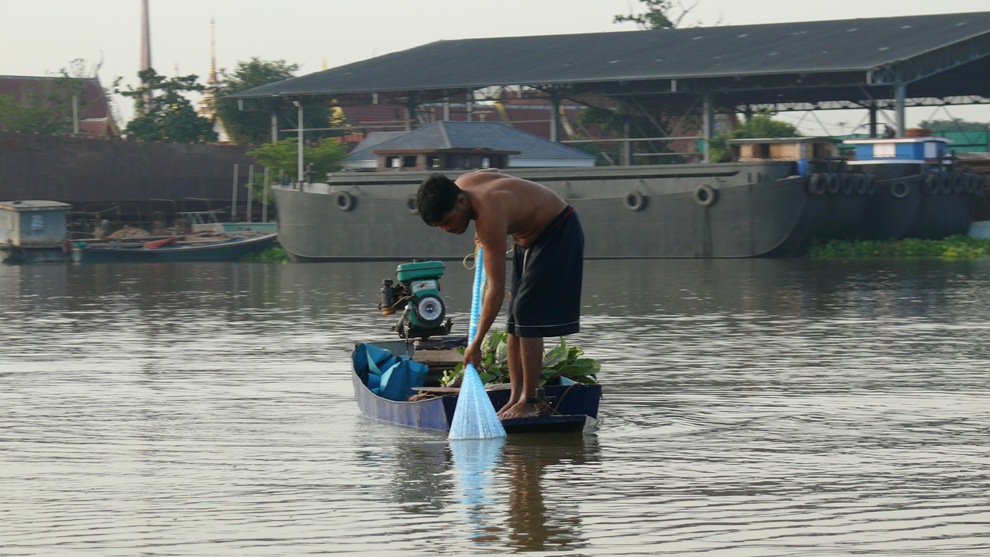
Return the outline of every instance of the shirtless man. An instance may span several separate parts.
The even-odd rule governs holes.
[[[546,404],[539,395],[539,383],[544,357],[544,337],[568,335],[579,331],[580,301],[582,279],[584,236],[577,214],[563,199],[543,185],[501,173],[496,168],[465,173],[454,182],[442,174],[434,174],[420,185],[416,202],[418,210],[425,223],[450,233],[463,234],[475,220],[475,239],[483,248],[483,260],[488,282],[481,309],[475,339],[470,339],[463,360],[478,367],[481,359],[481,346],[500,310],[505,296],[505,238],[510,235],[516,243],[513,253],[513,271],[506,333],[511,391],[509,402],[497,413],[501,420],[536,416],[548,410]]]

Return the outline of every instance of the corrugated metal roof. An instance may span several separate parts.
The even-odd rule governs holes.
[[[806,75],[856,73],[863,85],[872,85],[864,74],[872,70],[901,67],[905,61],[923,58],[938,50],[966,42],[969,59],[990,57],[990,12],[660,30],[439,41],[411,49],[259,87],[233,95],[238,98],[382,92],[405,92],[474,89],[493,86],[616,83],[703,79],[734,79],[792,74]],[[935,62],[933,71],[950,68],[968,60]],[[767,87],[768,83],[754,83],[752,87]]]
[[[362,142],[346,160],[351,161],[375,159],[374,150],[409,150],[472,148],[487,148],[499,151],[519,151],[519,155],[510,155],[510,160],[521,159],[560,160],[594,160],[595,156],[572,147],[552,142],[527,132],[499,123],[442,121],[375,143],[370,136],[367,142]]]

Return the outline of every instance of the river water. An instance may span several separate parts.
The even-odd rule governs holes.
[[[379,424],[359,415],[350,386],[348,355],[354,341],[389,338],[391,321],[374,310],[381,279],[394,275],[395,263],[279,264],[231,263],[1,266],[0,278],[0,555],[461,555],[472,554],[801,556],[806,555],[987,555],[990,547],[990,262],[816,262],[800,260],[657,260],[587,262],[582,332],[569,340],[602,362],[602,419],[596,432],[583,436],[516,436],[496,442],[449,442],[444,435]],[[466,327],[473,273],[452,262],[440,283],[456,327]]]

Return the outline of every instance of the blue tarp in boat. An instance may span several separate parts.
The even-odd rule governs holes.
[[[373,393],[383,398],[396,401],[406,401],[413,393],[413,388],[424,386],[428,370],[428,366],[422,363],[414,361],[405,355],[397,356],[389,351],[370,344],[357,344],[353,358],[355,370]]]

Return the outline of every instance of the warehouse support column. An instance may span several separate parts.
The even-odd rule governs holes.
[[[406,105],[405,131],[412,131],[413,127],[412,126],[413,121],[416,119],[416,105],[414,99],[410,98]]]
[[[304,178],[304,110],[302,104],[296,100],[294,103],[297,108],[297,135],[298,139],[297,160],[297,179],[301,189],[303,188]]]
[[[559,143],[560,139],[559,135],[560,123],[560,98],[555,93],[551,93],[550,98],[551,105],[550,124],[550,135],[549,140],[555,143]]]
[[[895,95],[896,97],[896,115],[897,137],[906,137],[906,112],[905,108],[906,100],[906,86],[902,81],[898,81],[896,85]]]
[[[703,162],[707,163],[711,162],[711,141],[713,136],[714,124],[714,113],[711,93],[705,93],[703,96],[703,104],[702,108],[703,112],[702,124],[703,128],[702,132],[704,149],[703,154]]]
[[[234,171],[232,185],[231,217],[231,222],[236,222],[237,206],[237,193],[239,174],[239,164],[235,162],[234,167]]]
[[[623,117],[623,135],[621,164],[628,166],[632,164],[631,124],[628,117]]]

